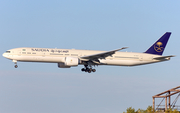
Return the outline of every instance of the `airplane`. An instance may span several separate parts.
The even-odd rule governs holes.
[[[171,32],[167,32],[159,39],[146,51],[142,53],[128,52],[117,52],[119,51],[127,48],[129,47],[125,47],[118,49],[110,51],[104,51],[86,50],[66,49],[41,48],[27,47],[16,48],[8,50],[4,53],[3,52],[3,57],[4,57],[11,60],[15,63],[15,68],[19,67],[18,66],[17,63],[18,61],[23,62],[40,62],[53,63],[57,63],[58,67],[61,68],[68,68],[80,65],[85,65],[83,66],[85,67],[80,70],[89,73],[97,71],[91,67],[101,65],[123,66],[135,66],[148,64],[171,60],[169,58],[174,57],[174,55],[166,56],[162,56],[163,53],[167,43],[171,34]]]

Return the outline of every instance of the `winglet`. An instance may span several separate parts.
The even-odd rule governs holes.
[[[129,48],[127,47],[122,47],[122,48],[114,50],[113,51],[115,52],[121,50]]]
[[[171,34],[171,32],[166,32],[163,36],[152,45],[145,53],[154,54],[158,55],[162,55],[166,46],[167,43]]]
[[[126,49],[130,47],[124,47],[120,49]]]

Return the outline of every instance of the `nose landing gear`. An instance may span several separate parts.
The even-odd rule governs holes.
[[[16,68],[18,68],[18,65],[13,66]]]
[[[14,60],[13,61],[15,65],[15,66],[13,67],[18,68],[17,62],[18,61]]]

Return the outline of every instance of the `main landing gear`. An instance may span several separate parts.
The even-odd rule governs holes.
[[[84,65],[85,67],[86,68],[82,68],[81,71],[88,72],[88,73],[95,72],[96,72],[96,69],[92,69],[91,65],[89,68],[88,65]]]

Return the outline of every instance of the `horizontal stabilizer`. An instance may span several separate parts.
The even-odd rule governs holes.
[[[169,61],[170,57],[176,57],[173,55],[169,55],[171,56],[165,56],[153,58],[153,59],[158,60],[163,60],[168,59]]]

